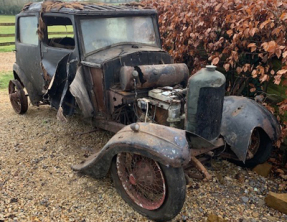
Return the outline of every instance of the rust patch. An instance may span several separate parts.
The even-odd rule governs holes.
[[[91,68],[90,71],[91,71],[91,75],[93,83],[93,90],[96,98],[97,104],[97,111],[104,112],[106,111],[106,101],[104,93],[103,79],[104,79],[102,70],[100,69],[95,68]]]
[[[168,125],[170,124],[167,121],[168,115],[168,111],[159,107],[152,106],[152,111],[153,115],[155,112],[155,121],[160,124],[163,125],[169,126]]]
[[[97,127],[111,132],[116,133],[122,129],[122,128],[126,126],[125,125],[111,121],[103,120],[98,118],[97,120],[96,118],[95,125]]]
[[[120,75],[120,81],[122,90],[129,91],[135,89],[134,82],[135,77],[137,81],[136,89],[143,89],[157,87],[168,86],[172,86],[177,84],[181,84],[186,85],[188,78],[188,69],[186,65],[180,63],[178,64],[174,64],[152,65],[144,65],[132,67],[133,66],[125,66],[121,68]],[[136,78],[135,73],[139,75]]]
[[[39,18],[39,26],[36,33],[38,34],[38,38],[41,40],[45,39],[44,38],[44,34],[46,30],[46,26],[42,18],[42,13]]]
[[[241,106],[237,108],[236,109],[236,110],[232,112],[232,116],[237,116],[239,113],[240,115],[240,113],[243,109],[245,107]]]

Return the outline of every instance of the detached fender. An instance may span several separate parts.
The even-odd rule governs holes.
[[[18,64],[14,63],[13,66],[14,78],[19,80],[23,86],[24,87],[25,87],[28,93],[30,100],[33,105],[38,105],[38,102],[42,100],[42,95],[39,95],[37,90],[29,79],[19,66]]]
[[[245,162],[247,151],[249,145],[252,132],[256,127],[260,128],[265,131],[269,138],[274,142],[279,138],[280,134],[280,127],[275,117],[265,108],[261,105],[250,99],[244,97],[232,96],[228,96],[224,98],[223,113],[221,127],[221,134],[224,138],[226,142],[230,145],[232,150],[237,156],[241,161]]]
[[[97,178],[103,177],[108,173],[113,157],[120,152],[129,152],[139,154],[155,160],[167,166],[177,167],[181,167],[187,164],[190,160],[190,150],[186,139],[185,132],[186,131],[151,123],[136,123],[139,127],[139,131],[134,129],[135,124],[130,125],[125,127],[112,137],[99,153],[97,153],[91,156],[82,164],[72,166],[73,170],[82,171]]]

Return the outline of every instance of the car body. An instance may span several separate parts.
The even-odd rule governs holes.
[[[189,70],[185,64],[175,64],[171,56],[161,48],[161,44],[156,11],[152,9],[143,9],[134,5],[125,6],[98,5],[86,3],[42,2],[26,5],[21,13],[16,16],[16,61],[13,67],[14,79],[9,82],[10,100],[15,111],[20,114],[24,114],[28,108],[24,87],[28,94],[32,105],[48,104],[57,109],[57,118],[62,121],[79,110],[83,117],[93,122],[96,127],[116,133],[100,152],[90,156],[84,163],[73,166],[73,169],[85,172],[97,178],[104,177],[110,169],[117,188],[124,199],[139,212],[155,220],[169,220],[176,216],[182,208],[185,197],[185,179],[183,170],[192,162],[208,176],[202,164],[194,157],[212,153],[223,153],[227,157],[253,165],[266,161],[271,151],[272,145],[279,137],[280,129],[276,119],[262,106],[249,99],[241,97],[224,97],[225,89],[225,77],[211,65],[189,78]]]

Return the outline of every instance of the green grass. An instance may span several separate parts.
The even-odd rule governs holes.
[[[13,26],[0,26],[0,34],[14,34],[15,32],[15,27]],[[0,23],[14,23],[15,21],[15,16],[11,15],[0,15]],[[6,52],[11,51],[15,49],[15,46],[13,45],[9,46],[0,46],[0,52]],[[15,40],[15,38],[13,37],[0,37],[0,43],[7,42],[14,42]]]
[[[0,52],[10,52],[14,50],[15,50],[15,45],[11,45],[9,46],[0,46]]]
[[[0,72],[0,90],[7,90],[8,88],[8,84],[11,79],[13,79],[13,72],[11,71],[7,72]]]
[[[14,23],[15,21],[15,16],[13,15],[0,15],[0,23]]]

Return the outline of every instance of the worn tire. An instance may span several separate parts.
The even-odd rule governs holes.
[[[8,87],[9,96],[11,104],[14,110],[17,114],[23,114],[27,112],[28,108],[28,100],[21,84],[18,80],[10,80]]]
[[[186,190],[186,186],[184,172],[182,168],[178,168],[168,167],[156,162],[160,168],[161,171],[164,176],[164,180],[166,189],[166,194],[163,202],[159,208],[153,210],[149,210],[140,206],[134,202],[124,188],[118,173],[117,162],[117,155],[113,160],[111,168],[111,173],[114,184],[118,192],[125,201],[137,211],[143,215],[153,220],[158,221],[166,221],[170,220],[176,216],[181,210],[185,200]]]
[[[246,160],[244,166],[247,167],[252,168],[259,164],[261,164],[267,161],[269,158],[273,149],[272,142],[270,138],[268,136],[262,129],[258,128],[255,130],[258,130],[260,139],[260,143],[258,149],[253,158]]]

